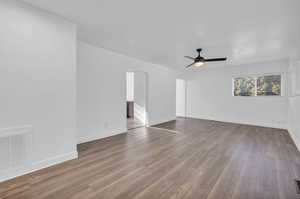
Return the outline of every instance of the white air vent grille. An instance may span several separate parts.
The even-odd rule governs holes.
[[[1,138],[0,136],[0,158],[1,162],[0,167],[0,171],[2,171],[8,169],[10,166],[10,160],[9,153],[10,155],[9,148],[10,148],[9,143],[9,137],[3,137]]]
[[[23,169],[31,165],[32,143],[32,129],[29,125],[25,127],[17,127],[4,129],[0,129],[0,163],[1,161],[0,168],[0,177],[3,177],[8,174],[18,170]]]

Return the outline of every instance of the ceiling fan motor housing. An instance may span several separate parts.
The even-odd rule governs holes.
[[[200,54],[202,50],[200,47],[198,50],[197,48],[198,55],[195,59],[195,62],[198,62],[202,61],[203,63],[204,59],[205,58],[200,55]]]

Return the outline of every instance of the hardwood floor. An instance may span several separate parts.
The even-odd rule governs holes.
[[[142,122],[135,118],[127,118],[127,129],[130,130],[136,128],[142,127],[145,126]]]
[[[227,198],[244,199],[258,199],[262,198],[271,199],[293,199],[300,198],[296,190],[294,179],[300,178],[300,156],[288,133],[284,130],[210,121],[178,118],[177,120],[156,126],[157,128],[138,128],[127,133],[96,141],[79,145],[79,159],[70,161],[30,174],[0,184],[0,198],[21,199],[103,199],[173,199],[177,198],[190,199],[223,199]],[[164,128],[177,131],[175,133],[158,128]]]

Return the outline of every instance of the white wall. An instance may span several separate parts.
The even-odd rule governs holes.
[[[181,79],[176,79],[176,116],[185,117],[186,115],[186,84],[185,80]]]
[[[289,100],[289,118],[288,116],[289,122],[288,129],[299,151],[300,149],[300,59],[295,60],[297,61],[291,60],[290,61],[290,74],[291,79],[290,86],[291,90]]]
[[[289,99],[289,131],[294,141],[297,146],[297,147],[300,152],[300,96],[294,96]]]
[[[134,73],[132,72],[127,72],[127,80],[126,78],[127,84],[127,90],[126,88],[127,96],[127,101],[134,101]]]
[[[28,167],[18,171],[18,173],[7,173],[7,178],[62,161],[71,158],[77,157],[76,144],[76,63],[76,26],[60,18],[26,5],[18,1],[10,0],[1,0],[0,5],[0,96],[1,101],[0,106],[0,129],[13,129],[24,126],[32,126],[33,132],[32,156],[33,164]]]
[[[212,68],[199,68],[199,72],[194,76],[190,77],[187,83],[187,113],[189,117],[208,119],[223,121],[256,125],[270,127],[287,128],[287,119],[288,105],[287,90],[286,75],[288,67],[288,62],[286,59],[281,61],[277,61],[239,66]],[[282,87],[283,97],[232,97],[232,80],[233,76],[263,74],[269,74],[272,73],[283,73],[283,85]]]
[[[176,75],[175,72],[165,67],[141,61],[96,47],[79,41],[78,46],[78,79],[77,83],[78,91],[78,136],[79,142],[84,142],[109,136],[127,131],[126,122],[126,71],[142,71],[147,72],[148,78],[148,83],[147,87],[148,93],[148,97],[147,101],[148,105],[149,124],[151,125],[175,119],[175,79]]]
[[[146,86],[147,76],[145,72],[134,72],[134,117],[140,121],[144,124],[146,124]]]

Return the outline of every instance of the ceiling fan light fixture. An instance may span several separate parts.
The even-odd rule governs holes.
[[[194,63],[192,63],[185,67],[188,68],[192,66],[194,66],[198,67],[202,66],[207,62],[211,62],[226,61],[227,59],[226,57],[220,58],[211,58],[209,59],[202,57],[200,53],[201,53],[202,49],[200,48],[196,50],[198,52],[198,56],[194,58],[195,57],[188,56],[184,56],[184,57],[189,59],[194,61],[192,62]]]
[[[199,62],[195,62],[194,65],[194,66],[199,67],[205,64],[203,63],[205,62],[200,61]]]

